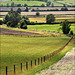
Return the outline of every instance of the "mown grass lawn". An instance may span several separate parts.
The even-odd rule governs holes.
[[[1,49],[0,47],[1,51],[0,53],[1,53],[0,59],[1,57],[1,63],[0,68],[2,73],[5,73],[5,66],[8,66],[9,68],[9,70],[13,68],[11,67],[15,64],[25,63],[27,61],[33,60],[41,57],[51,53],[54,51],[55,51],[64,46],[70,38],[70,37],[61,36],[55,37],[21,37],[11,36],[7,36],[1,35],[0,38],[1,38],[0,43],[1,41]]]

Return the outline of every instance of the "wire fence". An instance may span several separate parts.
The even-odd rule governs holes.
[[[72,38],[61,48],[48,55],[35,59],[30,61],[26,61],[25,63],[15,64],[12,66],[12,69],[11,68],[11,66],[6,66],[5,69],[5,73],[0,75],[15,75],[19,73],[27,70],[37,66],[47,61],[48,60],[52,59],[52,58],[62,51],[69,43],[72,39],[74,37],[70,37]]]

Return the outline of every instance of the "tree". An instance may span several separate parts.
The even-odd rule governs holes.
[[[12,7],[10,11],[13,11],[13,9]]]
[[[73,35],[73,31],[72,32],[71,30],[70,35]]]
[[[6,14],[4,20],[4,24],[6,24],[9,20],[9,16],[10,15]]]
[[[41,14],[38,12],[36,12],[36,16],[39,16]]]
[[[22,16],[22,20],[24,20],[27,25],[31,23],[30,22],[28,16]]]
[[[43,5],[42,3],[41,7],[45,7],[44,3]]]
[[[12,8],[14,6],[14,2],[12,2],[11,5]]]
[[[0,25],[4,24],[3,23],[2,19],[1,21],[0,19]]]
[[[21,16],[19,15],[20,14],[15,11],[12,11],[8,12],[8,13],[5,17],[4,21],[6,22],[7,26],[12,27],[18,27],[18,23],[21,19]]]
[[[21,7],[21,4],[17,4],[17,7]]]
[[[50,6],[51,2],[49,0],[46,4],[46,6]]]
[[[53,2],[51,6],[54,7],[54,6]]]
[[[19,14],[20,14],[22,10],[20,9],[22,8],[18,8],[17,11]]]
[[[24,7],[29,6],[26,4],[24,4]]]
[[[68,34],[69,33],[71,24],[70,24],[68,20],[66,20],[59,25],[63,26],[61,28],[64,34]]]
[[[7,7],[9,7],[9,3],[7,3]]]
[[[29,10],[27,6],[26,7],[25,11],[28,12]]]
[[[26,26],[25,20],[20,20],[19,24],[18,22],[18,27],[23,29],[27,29],[27,24]]]
[[[68,11],[68,8],[66,7],[62,8],[61,7],[61,11]]]
[[[46,23],[51,23],[55,21],[55,18],[53,14],[48,14],[46,17]]]

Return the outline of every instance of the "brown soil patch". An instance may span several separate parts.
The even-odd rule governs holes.
[[[30,36],[43,36],[41,34],[28,32],[19,31],[6,29],[4,28],[0,28],[0,35],[17,35]]]

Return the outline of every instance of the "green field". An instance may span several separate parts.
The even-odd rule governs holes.
[[[71,5],[75,5],[74,0],[64,0],[62,1],[56,1],[63,4]]]
[[[14,64],[20,64],[21,62],[24,63],[24,62],[36,59],[49,54],[52,53],[52,52],[57,50],[65,45],[70,38],[70,37],[61,36],[55,37],[23,37],[9,36],[2,36],[1,34],[0,38],[1,36],[1,41],[0,39],[1,45],[1,53],[0,51],[1,55],[1,58],[0,56],[1,60],[1,66],[0,64],[1,72],[4,73],[5,73],[5,66],[8,66],[10,70],[9,71],[11,70]]]
[[[43,25],[28,25],[28,29],[37,30],[43,31],[42,30],[50,31],[48,30],[58,32],[58,29],[61,27],[60,24],[54,24],[56,25],[52,24],[54,25],[50,24],[45,24]],[[75,24],[71,24],[71,27],[70,27],[74,34],[75,34]],[[59,32],[63,33],[62,32],[61,29]]]
[[[36,1],[7,1],[5,2],[1,2],[0,5],[2,4],[6,6],[7,4],[7,2],[10,6],[12,2],[14,2],[15,6],[17,4],[21,4],[22,5],[27,4],[29,6],[41,6],[42,4],[46,5],[46,2]]]

